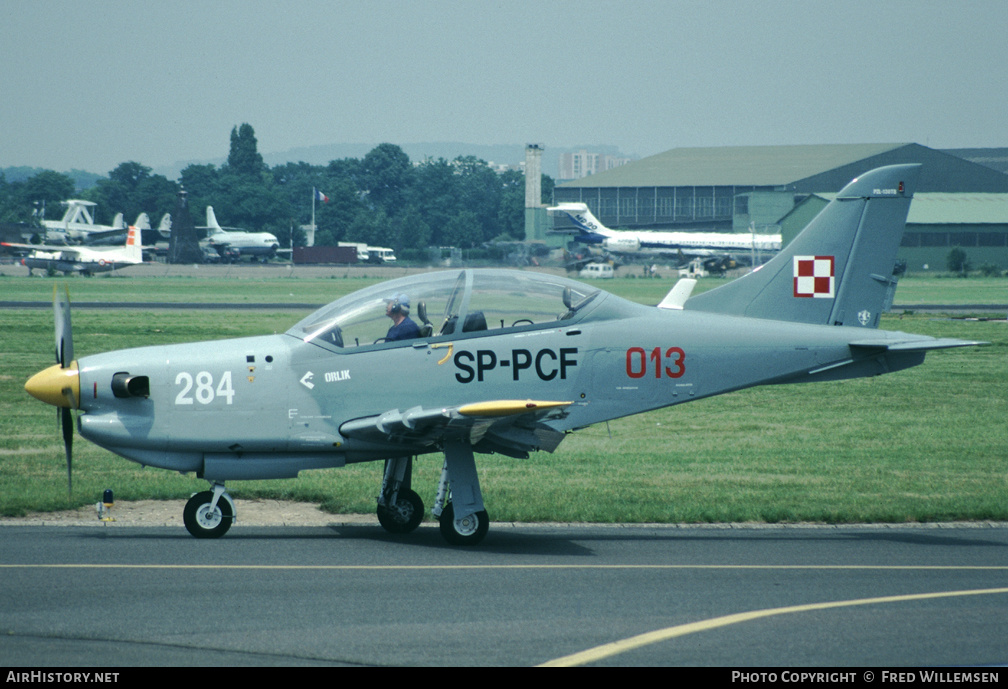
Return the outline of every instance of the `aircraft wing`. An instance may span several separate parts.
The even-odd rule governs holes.
[[[564,433],[551,429],[544,421],[567,416],[566,408],[573,402],[563,401],[514,400],[493,400],[449,407],[427,408],[419,406],[403,411],[396,409],[346,422],[340,428],[340,433],[346,437],[372,442],[404,446],[404,452],[409,453],[412,448],[433,449],[450,439],[466,439],[477,452],[498,452],[509,456],[525,458],[528,452],[541,449],[552,452],[564,437]]]
[[[73,246],[63,245],[43,245],[23,244],[2,242],[0,245],[7,247],[37,252],[60,253],[60,260],[69,261],[75,261],[80,259],[80,251]]]
[[[63,251],[72,248],[67,244],[59,245],[28,244],[5,242],[0,242],[0,246],[9,247],[9,248],[27,250],[38,250],[50,252]]]

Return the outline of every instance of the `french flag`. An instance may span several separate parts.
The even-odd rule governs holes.
[[[317,189],[313,188],[314,199],[322,201],[323,203],[327,203],[329,201],[329,197]]]

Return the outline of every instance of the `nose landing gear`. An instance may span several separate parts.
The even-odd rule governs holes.
[[[211,491],[205,491],[194,494],[186,504],[183,513],[184,524],[189,533],[196,538],[217,538],[223,536],[230,528],[235,519],[235,507],[223,484],[213,483]]]

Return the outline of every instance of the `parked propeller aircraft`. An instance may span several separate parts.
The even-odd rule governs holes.
[[[729,255],[738,256],[758,253],[763,256],[772,255],[781,249],[781,234],[762,234],[715,232],[651,231],[617,231],[604,226],[589,210],[587,204],[578,202],[566,202],[546,209],[550,215],[565,214],[575,225],[575,240],[588,245],[597,246],[612,254],[621,255],[646,254],[651,255],[693,257],[707,257]]]
[[[33,376],[25,386],[30,395],[62,409],[69,481],[74,408],[81,436],[137,463],[194,474],[210,483],[184,506],[184,524],[194,537],[221,537],[235,518],[235,506],[224,485],[229,480],[295,477],[300,471],[378,460],[386,462],[376,507],[381,525],[393,532],[408,533],[422,522],[423,502],[410,483],[415,455],[444,453],[443,468],[432,511],[446,540],[456,544],[476,544],[487,534],[488,520],[474,458],[477,452],[525,458],[535,450],[553,451],[569,432],[595,423],[758,385],[827,381],[877,375],[921,364],[927,351],[981,343],[875,329],[896,285],[895,258],[920,168],[916,164],[875,169],[848,184],[788,247],[759,270],[704,294],[690,297],[691,281],[680,281],[658,307],[646,307],[575,281],[536,272],[460,269],[409,276],[358,291],[323,307],[282,334],[212,342],[136,348],[74,359],[68,298],[55,299],[57,364]],[[416,326],[404,323],[415,304]]]
[[[21,244],[2,242],[2,246],[22,250],[30,250],[29,255],[22,259],[21,263],[28,268],[30,276],[34,269],[61,271],[66,274],[77,272],[87,275],[98,272],[106,272],[129,265],[135,265],[143,262],[141,228],[137,226],[131,226],[127,232],[126,244],[122,247],[88,247],[76,245],[43,245]],[[141,213],[137,225],[148,224],[146,213]]]
[[[206,242],[223,255],[224,250],[231,249],[236,251],[242,256],[250,256],[254,259],[259,258],[270,258],[275,256],[279,248],[279,242],[274,234],[266,232],[251,232],[226,230],[219,225],[212,206],[207,206],[207,227],[201,228],[207,231]]]
[[[98,204],[90,201],[73,199],[60,202],[68,208],[60,221],[42,220],[45,231],[45,241],[67,243],[71,242],[82,243],[91,243],[113,241],[121,241],[127,230],[122,213],[116,214],[112,225],[103,225],[95,224],[91,210]]]

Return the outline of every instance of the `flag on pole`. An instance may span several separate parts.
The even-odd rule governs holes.
[[[314,199],[322,201],[324,203],[328,203],[329,197],[317,189],[313,188]]]

